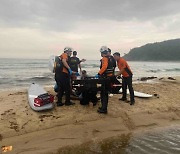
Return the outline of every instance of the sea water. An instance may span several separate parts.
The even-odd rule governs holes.
[[[54,74],[51,73],[48,68],[48,60],[46,59],[0,59],[0,90],[4,89],[3,90],[15,88],[19,88],[23,87],[26,88],[33,82],[46,86],[55,84],[54,79]],[[134,80],[143,77],[155,76],[156,77],[176,76],[180,76],[180,62],[129,62],[129,64],[133,72],[134,76],[133,75]],[[82,63],[82,69],[87,71],[87,73],[91,76],[93,76],[98,73],[100,62],[99,60],[88,60],[84,63]]]
[[[91,141],[87,143],[81,144],[83,145],[64,147],[66,148],[60,148],[57,153],[58,154],[65,154],[67,153],[72,154],[70,153],[77,154],[180,154],[180,127],[178,126],[169,126],[171,127],[163,128],[159,128],[152,130],[154,131],[144,133],[139,136],[140,135],[127,134],[123,134],[119,136],[106,139],[97,142],[95,141]]]

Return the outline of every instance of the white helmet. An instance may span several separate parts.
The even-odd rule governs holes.
[[[102,46],[100,49],[100,51],[101,53],[106,52],[108,52],[109,51],[107,46]]]
[[[72,52],[72,48],[70,47],[65,47],[64,50],[64,52]]]

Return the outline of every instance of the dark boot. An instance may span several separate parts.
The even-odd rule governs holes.
[[[127,98],[122,98],[124,97],[118,99],[122,101],[127,101]]]
[[[56,103],[58,107],[63,106],[65,104],[61,102],[58,102]]]
[[[65,105],[68,106],[75,105],[75,103],[74,103],[70,101],[71,102],[65,102]]]
[[[102,108],[103,107],[99,107],[98,110],[101,110]]]
[[[97,102],[92,102],[94,107],[95,106],[97,105]]]
[[[131,101],[130,104],[130,105],[134,105],[135,103],[135,101]]]
[[[98,113],[103,114],[107,114],[107,110],[104,110],[99,108],[97,111]]]

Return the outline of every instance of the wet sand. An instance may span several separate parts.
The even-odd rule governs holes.
[[[176,80],[172,80],[165,78],[160,80],[156,79],[159,82],[151,83],[144,83],[134,84],[134,90],[155,95],[149,99],[136,98],[136,104],[133,106],[118,100],[121,95],[115,95],[109,99],[108,115],[100,115],[96,112],[98,107],[100,106],[100,103],[94,108],[91,103],[90,106],[81,106],[78,100],[74,101],[77,105],[69,107],[64,106],[62,107],[56,107],[52,110],[44,112],[36,112],[32,111],[28,104],[27,97],[27,90],[9,91],[0,92],[0,102],[1,106],[0,111],[0,146],[4,146],[12,145],[14,150],[10,153],[52,153],[60,152],[62,147],[89,143],[91,141],[95,141],[100,142],[105,139],[112,137],[132,134],[140,132],[140,133],[158,127],[168,126],[174,124],[180,124],[180,78],[176,76]],[[55,95],[52,88],[47,88],[50,93]]]

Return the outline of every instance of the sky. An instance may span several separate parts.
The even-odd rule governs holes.
[[[99,48],[105,45],[112,49],[113,52],[118,51],[123,55],[124,53],[128,53],[130,49],[141,46],[148,43],[158,42],[170,39],[180,38],[180,0],[0,0],[0,58],[47,58],[51,55],[60,55],[63,51],[64,47],[68,46],[77,51],[80,58],[93,59],[99,59],[100,55]]]

